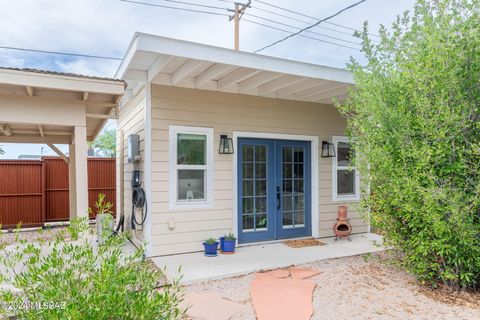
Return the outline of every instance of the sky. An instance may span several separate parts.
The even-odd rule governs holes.
[[[0,0],[0,46],[16,47],[51,51],[70,52],[119,58],[123,57],[133,35],[137,31],[229,48],[233,48],[233,24],[226,16],[182,11],[144,5],[118,0]],[[260,52],[262,54],[334,67],[345,68],[351,57],[361,62],[365,60],[359,50],[346,47],[358,48],[358,39],[352,37],[353,29],[362,29],[364,21],[368,21],[370,32],[376,34],[380,25],[390,26],[397,15],[413,8],[415,0],[369,0],[328,21],[338,25],[323,23],[303,34],[323,41],[296,36]],[[315,22],[332,14],[356,2],[356,0],[252,0],[252,4],[240,21],[240,50],[252,52],[265,46]],[[120,62],[116,60],[95,59],[0,49],[0,67],[25,67],[108,77],[113,77]],[[183,5],[171,0],[132,0],[147,3],[227,14],[233,7],[232,0],[182,0],[205,7]],[[43,146],[43,155],[55,154],[47,146],[24,144],[3,144],[2,148],[7,152],[1,158],[16,158],[21,154],[40,154]],[[265,3],[272,4],[307,15],[311,18],[278,9]],[[108,127],[115,127],[115,121],[109,121]],[[60,146],[64,152],[68,147]],[[221,9],[211,8],[205,6],[219,7]],[[252,22],[271,26],[266,27]],[[325,41],[343,45],[334,45]],[[272,27],[289,31],[276,30]]]

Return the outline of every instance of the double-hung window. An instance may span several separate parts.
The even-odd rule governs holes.
[[[347,137],[333,137],[332,141],[335,147],[335,156],[333,159],[333,201],[352,201],[359,200],[360,192],[360,182],[359,175],[355,167],[352,166],[352,158],[353,152],[350,141]]]
[[[170,126],[169,131],[169,144],[170,148],[169,167],[169,176],[170,180],[169,189],[170,196],[169,203],[171,209],[180,208],[199,208],[211,206],[212,195],[213,141],[213,129],[209,128],[174,126]]]

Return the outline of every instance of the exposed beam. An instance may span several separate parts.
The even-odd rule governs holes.
[[[301,81],[292,84],[281,89],[276,90],[276,96],[279,98],[286,98],[291,97],[295,93],[318,85],[321,80],[314,79],[308,78],[306,78]]]
[[[215,64],[209,68],[195,78],[195,87],[199,87],[214,79],[224,73],[228,71],[232,71],[236,68],[235,66],[220,64]]]
[[[66,131],[45,131],[44,129],[44,136],[68,136],[72,135],[72,132]],[[39,132],[34,130],[33,130],[12,130],[12,135],[37,135],[37,137]]]
[[[218,88],[221,89],[237,83],[250,77],[261,72],[260,70],[252,69],[241,68],[231,73],[218,81]]]
[[[325,87],[329,87],[329,83],[326,81],[320,81],[315,84],[311,86],[306,86],[301,90],[296,91],[291,94],[293,97],[298,98],[302,98],[310,95],[325,89]]]
[[[0,124],[0,131],[2,131],[5,136],[11,136],[12,134],[11,129],[9,125],[10,124]]]
[[[262,84],[278,78],[282,75],[281,74],[269,72],[261,72],[261,73],[257,75],[247,79],[239,83],[238,84],[238,90],[241,91],[245,91],[253,88]]]
[[[41,137],[44,137],[45,135],[44,130],[42,125],[38,125],[39,132]]]
[[[102,114],[86,113],[86,117],[88,118],[101,119],[118,119],[118,116],[110,114]]]
[[[33,96],[34,95],[34,91],[33,87],[29,86],[26,86],[27,93],[29,96]]]
[[[106,107],[104,108],[112,107],[116,107],[117,105],[116,103],[100,101],[89,101],[88,103],[87,101],[87,106],[96,107]]]
[[[155,61],[152,65],[148,71],[147,80],[149,82],[153,81],[156,76],[173,60],[173,56],[165,55],[160,55]]]
[[[340,93],[343,93],[347,91],[348,85],[342,84],[336,84],[338,85],[331,86],[322,90],[320,90],[314,93],[312,93],[308,95],[303,96],[302,98],[309,99],[320,99],[327,98],[330,96],[334,96]]]
[[[90,92],[84,92],[83,95],[83,100],[86,101],[88,99],[89,93]]]
[[[48,146],[60,157],[68,164],[70,163],[69,157],[68,157],[59,149],[53,144],[51,143],[47,143]]]
[[[49,143],[62,144],[70,144],[72,139],[71,136],[56,136],[52,137],[48,136],[44,137],[40,137],[37,132],[31,135],[20,135],[4,136],[0,136],[0,142],[5,143],[34,143],[45,144]]]
[[[186,78],[193,72],[203,64],[203,62],[202,61],[194,60],[189,60],[186,62],[173,73],[171,77],[171,84],[174,85],[178,84],[180,82]]]
[[[259,86],[257,91],[259,95],[266,95],[270,93],[301,81],[305,78],[303,78],[290,75],[285,75],[273,80],[265,83]]]

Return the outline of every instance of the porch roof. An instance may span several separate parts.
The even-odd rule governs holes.
[[[72,142],[73,127],[78,124],[86,126],[88,141],[94,140],[108,119],[116,117],[115,110],[121,97],[123,96],[125,85],[124,81],[120,80],[33,69],[8,68],[0,67],[0,109],[2,116],[0,120],[0,141],[16,143],[61,143],[68,144]]]
[[[353,75],[346,70],[245,52],[158,36],[141,33],[135,33],[125,56],[115,76],[126,81],[130,90],[134,91],[147,82],[164,85],[224,92],[319,103],[331,104],[334,97],[340,100],[345,99],[348,89],[354,85]]]

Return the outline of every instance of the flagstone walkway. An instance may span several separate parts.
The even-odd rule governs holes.
[[[263,272],[255,273],[255,277],[251,283],[250,288],[250,294],[255,313],[258,320],[289,320],[293,319],[300,320],[306,320],[310,319],[314,312],[312,302],[313,292],[315,288],[315,284],[310,278],[319,274],[319,271],[302,268],[289,268]],[[242,312],[242,304],[237,302],[233,302],[222,297],[218,293],[207,292],[205,293],[191,293],[186,295],[182,307],[188,307],[188,315],[194,319],[199,320],[227,320]]]

